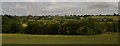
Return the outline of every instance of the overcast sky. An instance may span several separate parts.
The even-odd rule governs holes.
[[[58,14],[62,15],[67,14],[109,14],[118,13],[118,1],[120,0],[103,0],[105,1],[101,0],[83,0],[85,1],[81,0],[1,0],[2,2],[2,14],[6,14],[19,15],[27,15],[29,14],[34,15],[49,14]]]
[[[0,0],[3,2],[118,2],[120,0]]]

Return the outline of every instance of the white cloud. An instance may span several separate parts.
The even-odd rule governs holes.
[[[3,13],[9,13],[13,14],[22,15],[30,14],[30,13],[35,15],[40,14],[74,14],[72,13],[77,14],[101,14],[99,13],[104,14],[108,14],[117,13],[118,9],[117,11],[118,8],[116,4],[115,6],[112,1],[112,3],[103,2],[105,3],[102,2],[100,3],[95,2],[97,3],[86,3],[88,2],[82,3],[77,2],[75,3],[71,3],[73,2],[69,3],[64,2],[62,3],[55,3],[57,2],[51,3],[50,2],[44,3],[45,2],[38,3],[40,2],[36,3],[31,3],[31,5],[28,1],[28,4],[26,1],[25,5],[22,1],[22,3],[18,3],[12,2],[13,3],[4,2],[3,5],[4,5],[3,9],[5,9]],[[15,13],[10,12],[12,11]],[[13,8],[10,8],[11,7]]]
[[[25,2],[36,2],[36,0],[25,0]]]
[[[3,2],[36,2],[38,0],[0,0]]]
[[[120,0],[85,0],[88,2],[119,2]]]
[[[47,6],[49,7],[45,10],[50,11],[62,10],[65,10],[71,9],[77,7],[78,7],[78,5],[66,4],[62,5],[57,5]],[[63,9],[63,8],[64,8],[65,9]]]
[[[2,0],[2,2],[119,2],[120,0]]]
[[[31,2],[35,2],[35,0],[30,0]]]
[[[13,8],[18,9],[27,9],[27,6],[23,6],[19,4],[15,4],[17,5]]]

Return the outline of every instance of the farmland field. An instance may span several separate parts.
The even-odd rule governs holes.
[[[30,4],[30,1],[28,4],[26,1],[22,3],[20,2],[8,2],[6,1],[1,5],[3,10],[1,11],[3,12],[0,16],[0,31],[1,29],[0,38],[0,44],[5,45],[5,46],[11,44],[47,44],[85,44],[89,45],[90,44],[110,44],[108,45],[114,44],[118,45],[118,34],[120,31],[120,14],[118,13],[119,7],[115,4],[119,4],[117,2],[113,2],[112,4],[111,0],[109,3],[103,2],[92,2],[86,3],[88,2],[84,1],[82,3],[78,1],[76,2],[77,1],[66,2],[66,1],[62,3],[61,1],[57,1],[53,0],[51,3],[51,1],[43,2],[45,1],[39,3],[37,0],[37,2],[32,0]],[[75,46],[77,45],[72,45]],[[36,45],[32,45],[34,46]]]
[[[112,18],[114,20],[118,20],[120,17],[120,16],[91,16],[87,18]]]
[[[117,40],[118,42],[118,33],[108,33],[97,35],[90,35],[86,36],[82,35],[38,35],[24,34],[4,34],[6,33],[2,34],[2,43],[5,44],[118,44]]]

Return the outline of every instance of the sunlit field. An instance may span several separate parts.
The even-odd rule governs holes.
[[[95,2],[97,1],[90,2],[86,1],[82,2],[73,2],[75,1],[67,2],[68,1],[63,2],[59,1],[45,2],[37,2],[33,1],[35,2],[2,2],[2,14],[0,14],[0,26],[1,26],[0,30],[2,31],[0,35],[1,36],[0,39],[1,42],[0,43],[1,44],[10,46],[10,44],[23,44],[21,45],[29,44],[29,45],[33,44],[33,46],[37,45],[38,44],[58,44],[73,44],[73,46],[75,46],[78,44],[85,44],[89,45],[93,44],[102,45],[100,44],[109,45],[118,45],[118,33],[120,33],[120,15],[118,11],[118,9],[119,7],[117,2]]]
[[[87,18],[112,18],[114,20],[118,20],[120,17],[120,16],[91,16]]]
[[[118,44],[117,40],[118,42],[118,33],[104,33],[106,34],[94,35],[86,35],[88,36],[84,35],[37,35],[23,34],[2,34],[3,40],[2,39],[4,45],[5,44]]]

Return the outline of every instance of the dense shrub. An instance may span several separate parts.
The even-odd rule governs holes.
[[[45,33],[41,30],[44,28],[41,28],[45,26],[43,24],[34,22],[35,23],[28,23],[28,26],[26,28],[25,33],[32,34],[40,34]]]
[[[77,31],[78,34],[86,35],[90,35],[99,34],[101,33],[101,29],[99,23],[97,23],[93,21],[91,20],[93,19],[88,19],[90,20],[85,20],[81,21],[80,25],[81,23],[81,25]]]
[[[10,33],[20,33],[21,30],[22,32],[22,25],[18,24],[20,23],[14,22],[10,25]]]
[[[9,31],[11,22],[9,22],[10,20],[7,16],[3,16],[2,19],[2,32],[4,33],[11,32]]]
[[[79,24],[77,21],[65,21],[67,22],[63,22],[60,26],[62,27],[60,27],[62,35],[63,34],[74,34],[75,35],[77,30],[79,27],[78,23]]]
[[[118,21],[118,32],[120,32],[120,18]]]
[[[59,29],[58,31],[59,27],[59,24],[55,23],[49,23],[37,22],[31,22],[33,23],[28,23],[28,27],[27,25],[25,32],[29,34],[59,34]]]
[[[60,32],[59,28],[59,24],[57,23],[51,23],[45,26],[47,26],[47,29],[45,28],[48,34],[53,34],[51,35],[55,34],[59,34]]]
[[[117,32],[118,30],[118,23],[116,22],[106,22],[102,25],[101,23],[103,29],[101,30],[104,30],[106,32]]]
[[[17,33],[21,31],[22,31],[22,27],[17,19],[14,17],[6,15],[7,16],[2,16],[2,32],[5,33]]]
[[[27,20],[24,22],[26,22],[28,26],[26,27],[22,27],[22,23],[19,22],[18,19],[14,18],[16,17],[8,16],[3,16],[3,20],[2,25],[3,23],[2,28],[2,32],[5,33],[18,33],[33,34],[48,34],[53,35],[57,34],[66,35],[90,35],[101,34],[107,32],[115,32],[120,31],[120,20],[118,20],[118,22],[112,20],[108,21],[101,22],[94,20],[96,19],[90,18],[82,19],[80,20],[76,19],[70,20],[72,19],[68,20],[70,19],[64,20],[66,19],[54,20],[53,21],[45,20],[48,22],[43,21],[39,21],[29,22]]]

